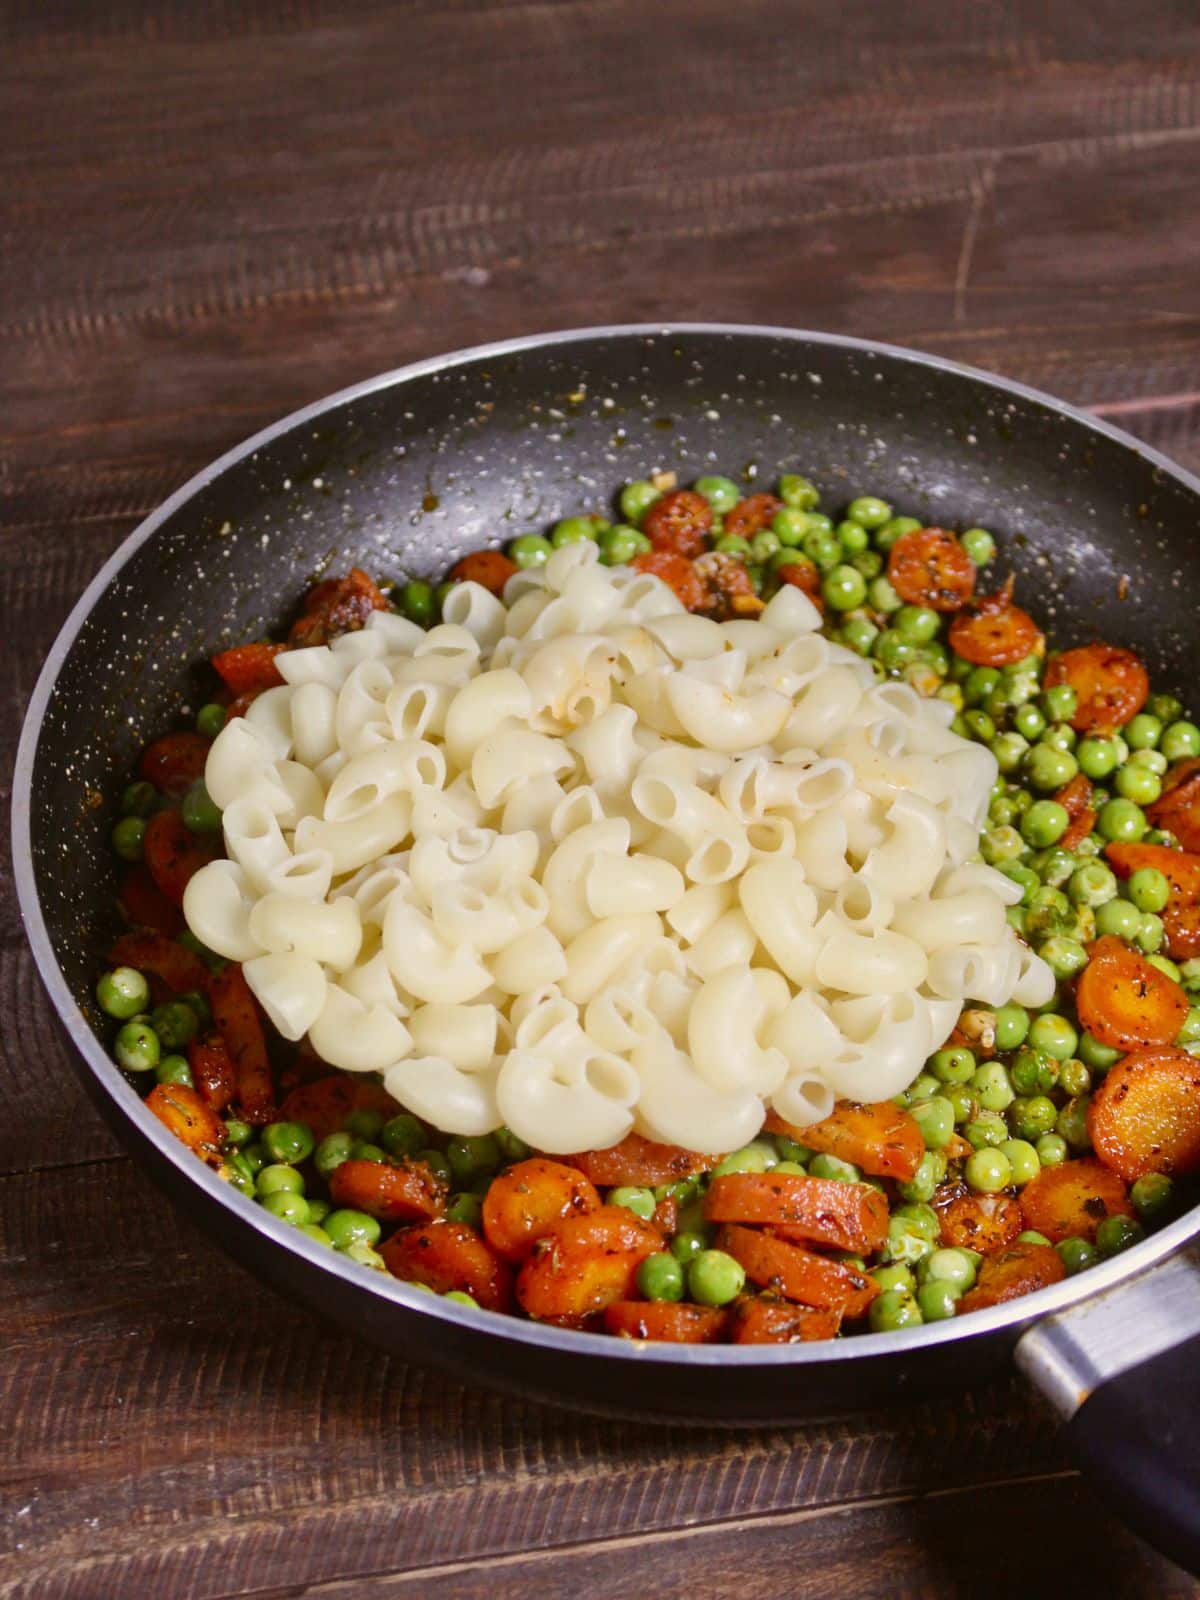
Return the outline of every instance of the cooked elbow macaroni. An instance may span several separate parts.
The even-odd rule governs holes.
[[[448,1133],[481,1134],[505,1122],[534,1148],[561,1153],[613,1144],[631,1130],[696,1149],[732,1149],[756,1133],[770,1107],[799,1126],[826,1116],[836,1095],[876,1101],[899,1093],[949,1035],[964,1000],[1042,1002],[1054,980],[1005,922],[1014,886],[1000,874],[971,861],[997,768],[991,754],[950,732],[944,706],[875,679],[863,660],[817,634],[818,613],[795,588],[782,588],[755,623],[691,617],[657,578],[598,565],[593,543],[561,548],[540,571],[516,574],[502,603],[469,581],[452,590],[444,623],[428,632],[376,611],[362,632],[280,657],[284,681],[221,731],[208,755],[206,783],[222,812],[227,855],[190,880],[183,904],[190,929],[219,955],[245,963],[245,978],[277,1029],[343,1070],[379,1073],[395,1098]]]

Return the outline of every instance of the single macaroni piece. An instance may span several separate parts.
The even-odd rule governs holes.
[[[1053,994],[1054,976],[1006,924],[1021,887],[974,857],[997,768],[992,754],[951,731],[951,706],[875,676],[871,664],[820,634],[820,613],[798,588],[784,585],[755,620],[715,621],[690,614],[654,575],[599,564],[596,544],[579,540],[509,579],[503,601],[472,581],[449,590],[441,624],[428,630],[376,610],[361,631],[278,656],[281,679],[220,731],[207,757],[206,785],[222,812],[226,855],[192,875],[182,902],[189,927],[215,953],[244,964],[246,981],[277,1031],[343,1070],[377,1073],[394,1098],[445,1132],[476,1136],[505,1124],[536,1149],[560,1154],[612,1145],[630,1131],[702,1151],[732,1150],[758,1133],[769,1108],[799,1127],[828,1116],[836,1096],[878,1101],[902,1091],[951,1032],[964,1002],[1042,1004]]]

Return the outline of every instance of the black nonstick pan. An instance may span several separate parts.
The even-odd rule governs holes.
[[[1159,683],[1197,705],[1200,482],[1132,439],[1041,394],[941,360],[857,341],[764,327],[609,327],[486,346],[389,373],[313,405],[249,440],[187,484],[129,538],[88,587],[50,654],[29,707],[15,775],[14,848],[19,898],[39,968],[94,1103],[139,1161],[248,1271],[408,1361],[440,1363],[464,1379],[577,1408],[644,1418],[748,1425],[790,1423],[980,1380],[1014,1358],[1063,1414],[1077,1456],[1116,1497],[1119,1511],[1178,1560],[1200,1569],[1200,1272],[1184,1248],[1200,1228],[1198,1210],[1090,1272],[1006,1306],[917,1329],[789,1348],[643,1346],[490,1315],[427,1296],[335,1256],[250,1204],[207,1170],[147,1113],[106,1052],[91,989],[111,927],[110,804],[142,743],[195,701],[194,663],[278,623],[316,573],[357,563],[377,575],[439,576],[461,554],[543,524],[656,467],[733,473],[769,485],[781,470],[804,471],[834,502],[868,488],[929,523],[995,528],[1026,603],[1061,645],[1101,636],[1139,650]]]

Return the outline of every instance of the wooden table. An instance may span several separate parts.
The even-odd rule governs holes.
[[[4,646],[0,738],[8,762],[39,663],[84,581],[141,517],[204,462],[275,416],[376,370],[475,341],[576,324],[686,318],[788,323],[892,339],[1000,370],[1066,395],[1200,468],[1200,14],[1190,0],[962,0],[733,0],[505,0],[352,5],[349,0],[14,4],[6,8],[2,361]],[[1047,1415],[1015,1384],[821,1427],[734,1436],[598,1422],[518,1405],[388,1361],[281,1302],[215,1253],[121,1156],[84,1101],[50,1025],[6,879],[0,885],[0,1244],[4,1253],[0,1597],[319,1596],[375,1595],[641,1597],[1012,1594],[1188,1595],[1194,1586],[1125,1533],[1069,1471]]]

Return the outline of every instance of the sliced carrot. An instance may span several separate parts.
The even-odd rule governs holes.
[[[1174,849],[1166,845],[1141,843],[1111,843],[1105,846],[1104,855],[1118,876],[1126,878],[1136,871],[1145,868],[1155,868],[1166,876],[1173,891],[1183,899],[1200,899],[1200,853]]]
[[[157,886],[144,862],[135,862],[122,873],[118,895],[118,903],[125,918],[134,927],[152,929],[172,939],[184,928],[184,920],[179,906],[165,896]]]
[[[617,1144],[606,1149],[564,1156],[564,1162],[582,1171],[597,1187],[638,1186],[656,1186],[669,1184],[711,1169],[724,1158],[719,1154],[704,1154],[649,1140],[632,1132]]]
[[[786,584],[801,589],[818,608],[823,612],[825,605],[821,590],[822,581],[820,572],[813,561],[798,555],[777,568],[776,574],[781,584]]]
[[[685,1344],[718,1343],[726,1329],[728,1315],[726,1310],[685,1303],[626,1301],[613,1302],[604,1309],[604,1326],[607,1333],[633,1340],[657,1341]]]
[[[1098,1225],[1111,1215],[1133,1216],[1133,1209],[1127,1198],[1125,1186],[1118,1174],[1096,1160],[1088,1158],[1068,1161],[1052,1167],[1044,1167],[1021,1191],[1019,1203],[1025,1227],[1041,1233],[1053,1243],[1076,1235],[1093,1241]]]
[[[307,646],[324,644],[344,633],[362,628],[372,611],[388,609],[387,599],[372,578],[362,569],[355,567],[344,577],[325,580],[315,585],[305,596],[300,615],[289,632],[289,642],[294,646]]]
[[[919,1125],[908,1113],[890,1102],[864,1104],[843,1100],[837,1104],[829,1117],[818,1123],[803,1127],[790,1124],[773,1112],[769,1114],[765,1125],[768,1131],[780,1133],[814,1150],[851,1162],[869,1174],[909,1181],[914,1176],[924,1154],[925,1146]]]
[[[508,1264],[500,1259],[482,1237],[466,1223],[440,1220],[401,1229],[381,1245],[380,1252],[390,1273],[401,1280],[422,1283],[442,1294],[454,1291],[469,1293],[483,1308],[507,1313],[513,1306],[512,1271]]]
[[[204,1102],[216,1112],[225,1111],[236,1094],[236,1076],[232,1059],[221,1035],[215,1033],[193,1039],[188,1048],[188,1059],[194,1085]]]
[[[193,834],[183,822],[180,812],[173,810],[163,810],[152,816],[147,824],[143,840],[145,862],[155,885],[164,897],[176,904],[181,904],[187,884],[195,873],[215,858],[219,849],[213,837]]]
[[[1200,758],[1189,758],[1174,764],[1165,774],[1160,798],[1146,807],[1146,813],[1154,826],[1172,832],[1187,851],[1200,850]]]
[[[838,1311],[850,1318],[861,1315],[880,1291],[873,1279],[851,1267],[754,1228],[734,1224],[722,1227],[717,1234],[717,1247],[734,1256],[741,1263],[750,1282],[774,1291],[784,1298],[820,1308]]]
[[[283,684],[284,680],[276,664],[276,657],[287,649],[287,645],[262,642],[257,642],[233,647],[212,657],[211,664],[234,696],[260,692]]]
[[[893,543],[888,560],[888,579],[903,600],[941,612],[956,611],[966,605],[974,592],[975,566],[954,534],[944,529],[929,527],[903,534]]]
[[[636,570],[653,574],[668,586],[688,611],[698,612],[707,606],[707,591],[692,562],[688,558],[668,551],[652,550],[635,557],[630,565]]]
[[[1152,1047],[1133,1052],[1113,1067],[1093,1095],[1088,1114],[1088,1130],[1099,1158],[1129,1183],[1148,1172],[1187,1174],[1200,1167],[1200,1062],[1183,1050],[1169,1047]]]
[[[1076,1006],[1080,1022],[1091,1035],[1109,1048],[1128,1051],[1142,1045],[1171,1043],[1177,1037],[1190,1008],[1188,998],[1181,986],[1115,936],[1103,936],[1090,947],[1088,964],[1079,978],[1076,990]]]
[[[444,1213],[448,1185],[423,1161],[406,1160],[396,1164],[360,1159],[349,1159],[336,1166],[330,1178],[330,1192],[335,1204],[363,1211],[382,1220],[393,1222],[432,1221]]]
[[[1077,774],[1054,795],[1054,799],[1066,809],[1070,821],[1067,829],[1060,838],[1059,847],[1065,850],[1073,850],[1090,834],[1095,824],[1097,814],[1092,804],[1093,788],[1089,780],[1081,773]]]
[[[158,1084],[150,1092],[145,1101],[146,1106],[174,1135],[208,1165],[218,1168],[222,1163],[222,1148],[225,1135],[224,1125],[213,1109],[209,1107],[195,1090],[176,1084]]]
[[[972,611],[963,611],[951,624],[947,640],[955,653],[975,665],[995,668],[1013,664],[1041,650],[1044,645],[1044,636],[1027,612],[1011,603],[1013,583],[1011,577],[998,593],[975,599]]]
[[[164,735],[146,747],[139,760],[138,771],[141,778],[152,783],[161,792],[172,798],[180,798],[198,778],[202,778],[211,742],[195,732],[186,731]]]
[[[739,1344],[789,1344],[827,1340],[835,1337],[840,1329],[841,1315],[836,1311],[798,1306],[788,1302],[762,1297],[747,1296],[736,1303],[730,1316],[729,1329],[732,1342]]]
[[[1062,1280],[1065,1276],[1065,1268],[1058,1252],[1048,1245],[1018,1241],[985,1259],[980,1268],[976,1286],[960,1299],[959,1312],[970,1312],[1013,1300]]]
[[[208,970],[196,955],[172,939],[149,929],[136,929],[122,935],[109,950],[109,958],[113,965],[129,966],[156,977],[174,993],[184,993],[194,990],[204,990],[209,980]]]
[[[674,1196],[668,1195],[657,1203],[651,1218],[651,1223],[663,1237],[669,1239],[679,1231],[679,1204]]]
[[[742,498],[724,517],[723,528],[725,534],[750,539],[757,533],[768,527],[775,516],[783,507],[782,501],[770,493],[761,492]]]
[[[239,965],[229,962],[220,972],[210,977],[208,986],[214,1021],[234,1064],[238,1103],[244,1119],[253,1124],[269,1122],[274,1114],[274,1088],[263,1029],[256,1004]]]
[[[1076,693],[1076,709],[1069,722],[1077,731],[1109,733],[1128,722],[1144,705],[1149,693],[1149,680],[1142,662],[1130,651],[1099,642],[1055,655],[1049,660],[1044,678],[1045,688],[1069,685]]]
[[[537,1245],[520,1270],[516,1290],[517,1301],[531,1318],[579,1328],[595,1320],[608,1304],[634,1297],[637,1271],[642,1260],[663,1248],[660,1233],[624,1207],[605,1205],[587,1214],[568,1217],[554,1226]]]
[[[650,506],[643,519],[642,528],[655,550],[667,551],[686,557],[694,557],[706,548],[706,535],[713,522],[713,511],[707,500],[694,491],[683,489],[664,494]]]
[[[1012,1243],[1025,1226],[1019,1204],[1012,1196],[1005,1194],[975,1194],[947,1185],[948,1192],[943,1199],[942,1190],[935,1194],[933,1204],[941,1223],[941,1242],[946,1246],[972,1249],[986,1255],[1001,1249]]]
[[[880,1249],[888,1234],[889,1210],[886,1195],[870,1186],[801,1175],[768,1172],[727,1174],[713,1178],[703,1206],[707,1220],[720,1223],[733,1222],[770,1225],[778,1236],[793,1242],[809,1242],[840,1250],[867,1253]]]
[[[499,598],[507,582],[518,570],[516,563],[500,551],[487,549],[472,552],[460,560],[451,570],[449,577],[455,581],[470,581],[480,585]]]
[[[590,1213],[602,1204],[596,1188],[581,1171],[556,1161],[536,1157],[513,1165],[492,1181],[483,1200],[482,1228],[490,1244],[503,1259],[518,1263],[529,1254],[537,1240],[568,1216]]]
[[[1167,955],[1179,961],[1190,960],[1200,955],[1200,903],[1195,902],[1187,903],[1169,902],[1162,914]]]
[[[376,1111],[389,1119],[400,1112],[400,1105],[375,1081],[357,1074],[334,1074],[293,1089],[286,1097],[280,1109],[281,1118],[308,1125],[317,1141],[343,1129],[349,1116],[356,1111]]]

